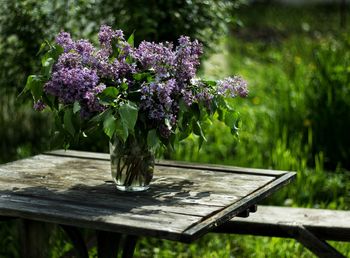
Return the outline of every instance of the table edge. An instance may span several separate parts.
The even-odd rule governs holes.
[[[249,172],[250,175],[269,176],[281,176],[292,171],[279,170],[275,170],[256,168],[250,168],[227,165],[225,165],[202,163],[189,162],[170,160],[156,159],[156,165],[161,166],[172,167],[176,167],[181,168],[211,170],[217,172],[236,173],[245,174]],[[47,151],[38,155],[47,155],[67,157],[78,158],[94,159],[99,160],[110,160],[108,153],[100,153],[84,151],[68,150],[63,150],[58,150]]]

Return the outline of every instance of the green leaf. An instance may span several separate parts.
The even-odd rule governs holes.
[[[24,89],[20,95],[30,90],[33,97],[35,101],[37,101],[42,97],[43,93],[43,83],[40,76],[35,75],[32,75],[28,76],[26,84]]]
[[[117,136],[123,140],[125,142],[127,140],[129,133],[128,129],[125,123],[124,124],[122,120],[116,120],[116,128],[115,132]]]
[[[128,42],[130,46],[133,47],[134,47],[134,33],[132,33],[127,40],[127,44]]]
[[[195,120],[199,120],[200,118],[200,109],[198,104],[197,103],[193,103],[190,108],[191,111],[193,116],[197,119]]]
[[[54,59],[52,57],[48,56],[45,55],[41,61],[42,61],[42,66],[45,67],[52,66],[53,62],[54,64]]]
[[[133,78],[138,81],[144,80],[148,80],[147,79],[150,75],[151,74],[145,72],[143,73],[137,73],[133,74]]]
[[[175,151],[175,143],[177,139],[176,135],[175,134],[171,134],[169,138],[169,144],[171,148],[171,151]]]
[[[42,65],[43,67],[43,75],[47,78],[49,78],[52,72],[52,68],[54,63],[55,62],[53,58],[49,57],[51,58],[46,59],[43,63]]]
[[[128,84],[124,82],[122,82],[120,86],[120,87],[122,91],[126,91],[128,88]]]
[[[185,130],[180,130],[182,131],[177,132],[178,141],[181,141],[187,138],[191,133],[192,126],[191,128],[191,126],[187,126]]]
[[[42,97],[43,102],[51,108],[51,110],[58,109],[58,98],[54,96],[46,94],[43,94]]]
[[[207,140],[202,129],[202,127],[199,121],[193,121],[193,131],[196,135],[200,136],[200,137],[203,141],[207,141]]]
[[[201,123],[198,121],[193,121],[193,133],[199,136],[199,150],[201,149],[203,142],[206,142],[207,140],[204,134]]]
[[[54,59],[55,60],[59,59],[58,58],[64,51],[63,47],[59,45],[51,45],[50,43],[50,49],[47,53],[47,57],[50,57]]]
[[[36,55],[38,56],[39,55],[43,52],[44,52],[44,51],[48,46],[47,42],[46,41],[42,43],[39,49],[39,50]]]
[[[38,77],[35,75],[31,75],[27,77],[26,85],[25,86],[21,94],[25,93],[26,92],[31,90],[32,84],[35,77]]]
[[[170,121],[167,117],[164,121],[164,123],[169,130],[173,129],[172,128]]]
[[[125,125],[128,130],[133,132],[138,116],[138,108],[136,104],[130,101],[127,101],[121,105],[118,111],[120,116],[121,122],[123,125],[124,126]]]
[[[51,149],[55,149],[62,148],[62,146],[64,146],[65,141],[65,137],[64,133],[63,133],[59,131],[55,131],[50,139],[50,145]]]
[[[103,125],[103,129],[106,135],[107,135],[111,140],[113,136],[117,129],[117,121],[111,111],[107,113],[104,119]]]
[[[227,126],[231,129],[231,133],[234,135],[236,135],[238,131],[239,115],[237,112],[231,111],[230,112],[226,112],[224,121]]]
[[[220,108],[217,110],[218,116],[218,120],[220,121],[224,121],[226,110],[224,110]]]
[[[216,86],[217,82],[216,81],[208,80],[203,80],[202,82],[210,86]]]
[[[64,113],[64,129],[69,132],[73,137],[75,133],[75,130],[72,119],[73,115],[73,112],[71,108],[67,109]]]
[[[119,93],[118,89],[114,87],[108,87],[101,93],[105,96],[107,96],[115,99],[115,97],[116,99]]]
[[[99,96],[99,100],[101,104],[107,105],[111,105],[114,104],[116,99],[117,99],[119,92],[117,88],[113,87],[107,87],[106,89],[101,92],[98,96]]]
[[[81,107],[78,101],[75,101],[73,105],[73,113],[75,114],[82,109],[81,108]]]
[[[233,109],[231,107],[224,98],[221,97],[217,99],[217,104],[219,108],[225,109],[230,111],[231,110]]]
[[[110,109],[106,109],[106,110],[101,113],[100,113],[97,115],[96,115],[89,120],[89,123],[92,124],[98,124],[105,120],[105,119],[109,114],[110,112],[111,114],[111,110]]]
[[[155,129],[153,129],[149,131],[147,135],[147,146],[152,150],[156,150],[158,148],[160,141],[157,134]]]

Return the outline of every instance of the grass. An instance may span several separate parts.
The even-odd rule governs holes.
[[[249,81],[250,91],[249,99],[234,101],[233,105],[241,112],[242,122],[239,139],[225,137],[230,132],[219,122],[215,122],[208,133],[208,142],[198,151],[197,138],[191,137],[179,145],[176,153],[171,154],[171,158],[199,162],[229,164],[238,166],[268,168],[297,171],[297,178],[295,182],[267,199],[264,204],[334,209],[349,209],[350,173],[340,165],[330,170],[326,168],[328,155],[321,151],[314,151],[316,130],[314,126],[315,122],[310,116],[310,98],[308,94],[311,83],[320,73],[314,55],[315,51],[349,40],[350,36],[339,28],[339,14],[336,6],[298,8],[273,5],[255,5],[240,9],[240,18],[245,27],[233,29],[217,48],[217,52],[204,65],[203,74],[208,77],[217,78],[233,74],[241,74]],[[210,234],[189,245],[150,238],[143,238],[137,245],[135,257],[312,257],[311,253],[295,241],[290,239]],[[6,106],[2,104],[0,110],[3,115],[9,112],[21,114],[18,119],[24,119],[26,127],[10,131],[21,121],[3,116],[0,121],[5,125],[0,131],[3,139],[16,132],[14,144],[18,145],[11,157],[17,158],[29,155],[43,147],[34,150],[35,139],[49,139],[35,134],[38,130],[31,130],[37,122],[29,110],[30,106],[23,106],[18,109],[11,105]],[[0,236],[0,257],[9,257],[5,254],[16,253],[16,244],[15,225],[10,224],[2,225]],[[70,245],[61,233],[55,242],[52,257],[57,257],[60,251]],[[330,242],[334,246],[346,256],[350,256],[350,243]],[[344,80],[344,94],[348,94],[350,84]],[[28,132],[31,140],[23,141]],[[96,250],[92,250],[91,257],[96,257]]]

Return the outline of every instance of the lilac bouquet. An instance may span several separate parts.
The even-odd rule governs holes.
[[[217,81],[209,81],[195,78],[203,46],[196,40],[192,41],[186,36],[180,37],[176,45],[168,42],[158,43],[143,41],[138,47],[134,46],[134,36],[132,35],[126,40],[121,30],[113,30],[110,26],[102,25],[98,35],[99,47],[84,39],[74,41],[68,32],[58,33],[55,44],[43,43],[40,50],[42,67],[42,74],[29,76],[24,91],[30,91],[34,99],[34,108],[39,111],[48,108],[55,114],[58,134],[66,146],[80,135],[88,136],[90,129],[100,126],[111,141],[118,141],[114,146],[123,146],[122,155],[138,146],[137,155],[162,146],[173,146],[176,141],[183,140],[192,133],[198,135],[202,143],[205,139],[205,128],[210,120],[216,117],[231,128],[232,133],[237,133],[238,114],[226,103],[228,98],[247,96],[247,86],[245,81],[237,76]]]
[[[69,33],[62,32],[57,36],[55,46],[45,41],[40,50],[49,49],[42,57],[42,74],[29,76],[25,89],[31,91],[35,101],[34,108],[41,111],[48,106],[60,119],[61,128],[67,143],[78,133],[84,133],[83,120],[98,123],[102,122],[104,131],[111,138],[115,135],[125,142],[130,134],[134,133],[136,124],[138,130],[142,131],[145,137],[152,135],[152,143],[160,141],[166,144],[177,135],[182,140],[192,132],[198,135],[204,140],[201,124],[218,112],[219,118],[236,133],[237,115],[228,105],[224,99],[239,96],[244,98],[247,94],[246,82],[239,77],[230,77],[216,82],[202,80],[195,77],[202,49],[201,45],[197,40],[192,41],[187,37],[181,36],[176,47],[171,43],[156,43],[143,41],[138,47],[133,47],[133,35],[126,41],[121,30],[114,31],[110,27],[102,25],[98,35],[100,47],[96,48],[87,40],[81,40],[73,41]],[[73,119],[81,122],[76,124]]]

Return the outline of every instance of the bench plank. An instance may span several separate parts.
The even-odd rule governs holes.
[[[292,229],[299,225],[301,225],[313,233],[319,238],[325,240],[350,241],[350,211],[318,209],[298,208],[270,206],[259,206],[258,211],[247,218],[234,218],[217,228],[216,232],[245,234],[269,236],[282,237],[291,237],[285,229]]]

